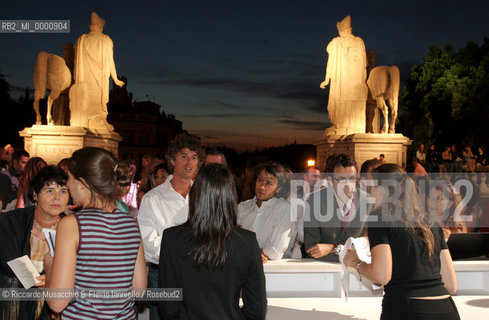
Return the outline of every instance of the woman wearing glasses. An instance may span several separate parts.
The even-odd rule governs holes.
[[[428,212],[431,216],[433,220],[437,222],[442,228],[445,240],[448,240],[452,232],[459,233],[464,233],[468,231],[461,219],[462,212],[464,208],[460,205],[461,201],[461,194],[455,191],[454,187],[450,182],[442,180],[435,180],[430,183],[430,188],[426,203]]]

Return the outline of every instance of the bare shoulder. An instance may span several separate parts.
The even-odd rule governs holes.
[[[70,214],[61,219],[58,225],[57,230],[59,231],[61,230],[71,232],[78,232],[78,224],[76,218],[74,214]]]

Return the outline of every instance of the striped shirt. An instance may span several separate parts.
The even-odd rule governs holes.
[[[84,209],[74,214],[77,220],[79,233],[75,281],[75,292],[78,296],[76,301],[68,306],[62,313],[62,319],[136,319],[133,306],[135,301],[127,294],[131,291],[135,264],[140,243],[140,234],[137,224],[133,218],[117,209],[113,212],[96,209]],[[95,295],[89,293],[99,289]]]

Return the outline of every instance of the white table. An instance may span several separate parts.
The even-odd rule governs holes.
[[[311,259],[281,259],[283,260],[270,261],[264,265],[264,269],[267,283],[267,297],[343,297],[344,295],[341,284],[341,280],[343,269],[339,263],[324,262]],[[458,281],[458,290],[457,295],[489,295],[489,260],[477,261],[469,261],[455,261],[454,263]],[[360,282],[355,271],[350,269],[350,296],[357,297],[381,297],[383,293],[382,290],[372,291],[369,282],[364,280]]]
[[[301,319],[314,320],[318,319],[343,320],[380,319],[383,290],[373,291],[368,287],[369,283],[364,280],[360,282],[355,271],[350,273],[350,297],[346,302],[341,284],[342,266],[338,263],[332,263],[317,261],[310,259],[285,259],[276,261],[270,261],[264,265],[267,289],[268,305],[267,320],[296,320]],[[454,299],[462,319],[479,320],[489,319],[489,261],[454,261],[458,282],[458,292]],[[138,315],[138,319],[149,319],[149,313],[147,308],[144,313]]]

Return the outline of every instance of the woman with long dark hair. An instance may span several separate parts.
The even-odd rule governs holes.
[[[226,167],[214,163],[201,168],[189,194],[189,216],[185,224],[164,230],[160,256],[159,288],[183,288],[182,301],[164,301],[160,303],[160,312],[164,319],[265,319],[266,303],[265,281],[260,250],[254,233],[237,227],[236,193],[233,176]],[[244,305],[239,307],[240,292]]]
[[[70,299],[64,300],[48,300],[49,307],[57,312],[62,312],[62,319],[136,319],[134,308],[134,301],[129,294],[132,289],[146,288],[146,269],[140,234],[136,221],[127,214],[117,209],[115,201],[119,193],[119,185],[127,181],[127,172],[111,153],[100,148],[89,147],[74,151],[68,166],[68,187],[75,204],[79,205],[83,209],[64,218],[58,226],[54,259],[51,268],[46,266],[46,287],[53,289],[73,289],[80,294],[75,302],[71,303]],[[110,298],[105,300],[103,291],[90,296],[89,292],[103,289]]]
[[[344,258],[344,263],[348,266],[355,268],[359,274],[364,276],[373,282],[384,286],[384,293],[381,319],[439,319],[450,320],[460,319],[455,305],[450,295],[455,293],[457,289],[457,282],[453,263],[440,226],[432,222],[429,215],[421,206],[414,182],[398,164],[385,164],[376,169],[377,177],[386,199],[371,216],[379,221],[368,223],[368,235],[371,252],[371,265],[360,261],[354,251],[350,250]]]

